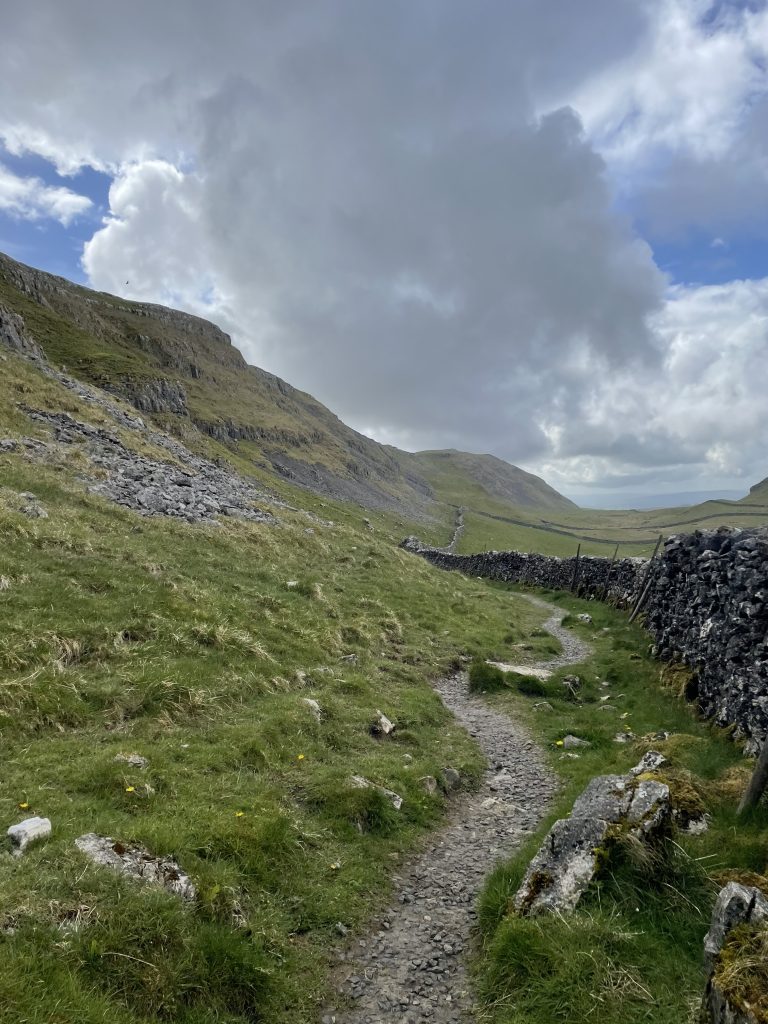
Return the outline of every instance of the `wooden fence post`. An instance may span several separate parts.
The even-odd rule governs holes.
[[[768,783],[768,737],[763,745],[750,781],[738,807],[737,814],[739,818],[757,805]]]
[[[580,561],[580,544],[579,542],[576,555],[573,575],[571,585],[571,592],[575,592],[579,573]]]
[[[606,577],[600,600],[605,603],[607,596],[611,573],[619,550],[619,545],[617,544],[607,571]]]
[[[628,621],[632,623],[641,609],[650,588],[651,581],[650,577],[652,566],[662,541],[662,536],[660,533],[652,556],[649,561],[642,581],[638,598]]]

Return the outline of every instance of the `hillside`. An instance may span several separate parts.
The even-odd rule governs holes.
[[[476,455],[454,450],[420,452],[415,454],[414,461],[442,500],[457,505],[483,507],[489,503],[489,499],[509,505],[525,508],[556,509],[576,509],[576,505],[551,487],[542,479],[491,455]]]
[[[768,505],[768,477],[750,487],[749,494],[739,501],[742,505],[756,502]]]
[[[378,443],[349,428],[319,402],[274,375],[247,364],[228,336],[213,324],[192,315],[156,305],[132,302],[91,290],[18,263],[0,253],[0,307],[21,316],[26,329],[54,365],[65,366],[70,373],[123,398],[201,453],[237,459],[238,467],[267,479],[274,476],[339,500],[355,502],[367,508],[392,510],[413,519],[430,518],[447,526],[454,513],[437,502],[431,479],[439,452],[416,457]],[[540,498],[545,508],[571,505],[540,480],[492,457],[450,452],[451,469],[461,491],[486,486],[490,494],[512,504],[530,505]]]
[[[711,501],[687,508],[622,511],[580,509],[539,478],[490,455],[476,455],[452,450],[409,453],[379,444],[348,427],[318,401],[271,374],[247,364],[226,334],[205,320],[160,306],[128,301],[84,288],[14,261],[0,253],[0,331],[4,314],[21,316],[19,335],[33,339],[53,365],[130,402],[151,423],[175,436],[200,457],[221,461],[280,497],[301,504],[304,491],[371,510],[373,518],[436,543],[447,543],[453,532],[458,507],[464,508],[464,529],[457,550],[518,549],[570,556],[581,543],[584,553],[607,553],[618,543],[625,555],[650,552],[659,534],[719,525],[753,526],[768,523],[768,482],[762,481],[741,502]]]

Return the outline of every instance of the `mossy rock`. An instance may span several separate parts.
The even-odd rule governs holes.
[[[768,877],[757,872],[746,869],[734,868],[720,870],[712,873],[711,877],[714,882],[722,888],[730,882],[734,882],[749,888],[752,887],[759,889],[768,898]]]
[[[689,822],[700,818],[706,813],[707,807],[697,786],[692,775],[684,769],[665,766],[663,770],[648,776],[667,785],[670,793],[670,801],[677,823],[683,827]]]
[[[768,1024],[768,930],[745,923],[731,931],[717,959],[711,984],[718,988],[731,1007],[740,1011],[760,1024]]]

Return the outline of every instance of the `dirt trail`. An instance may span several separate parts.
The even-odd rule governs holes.
[[[345,954],[339,970],[339,1000],[346,1008],[326,1011],[322,1024],[426,1024],[458,1024],[474,1020],[465,959],[476,918],[475,904],[484,881],[498,860],[509,856],[538,823],[556,789],[556,780],[546,765],[544,755],[519,723],[491,709],[483,700],[468,693],[466,673],[459,673],[434,684],[444,703],[481,746],[489,765],[479,792],[454,800],[447,825],[436,834],[431,844],[395,878],[396,897],[366,938],[357,941]],[[552,613],[543,627],[560,641],[563,650],[556,658],[532,666],[550,669],[581,661],[589,654],[589,647],[560,625],[565,612],[532,595],[517,595]]]

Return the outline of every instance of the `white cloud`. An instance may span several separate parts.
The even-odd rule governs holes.
[[[0,164],[0,209],[15,217],[30,220],[38,220],[42,218],[52,218],[67,226],[75,219],[87,211],[92,205],[91,200],[64,187],[50,186],[37,177],[20,177],[14,174],[4,165]]]
[[[667,479],[678,488],[705,485],[714,477],[738,485],[739,481],[753,482],[768,475],[768,418],[765,414],[765,383],[768,378],[768,279],[714,286],[673,288],[653,325],[665,353],[660,371],[644,375],[621,374],[602,383],[580,432],[566,431],[556,458],[542,460],[538,468],[565,487],[635,485],[646,481]]]
[[[724,3],[715,8],[710,0],[655,0],[649,6],[651,34],[634,52],[583,83],[571,98],[583,116],[591,137],[610,160],[626,164],[658,160],[656,149],[688,151],[703,159],[723,155],[731,146],[748,111],[758,98],[768,95],[768,9]]]

